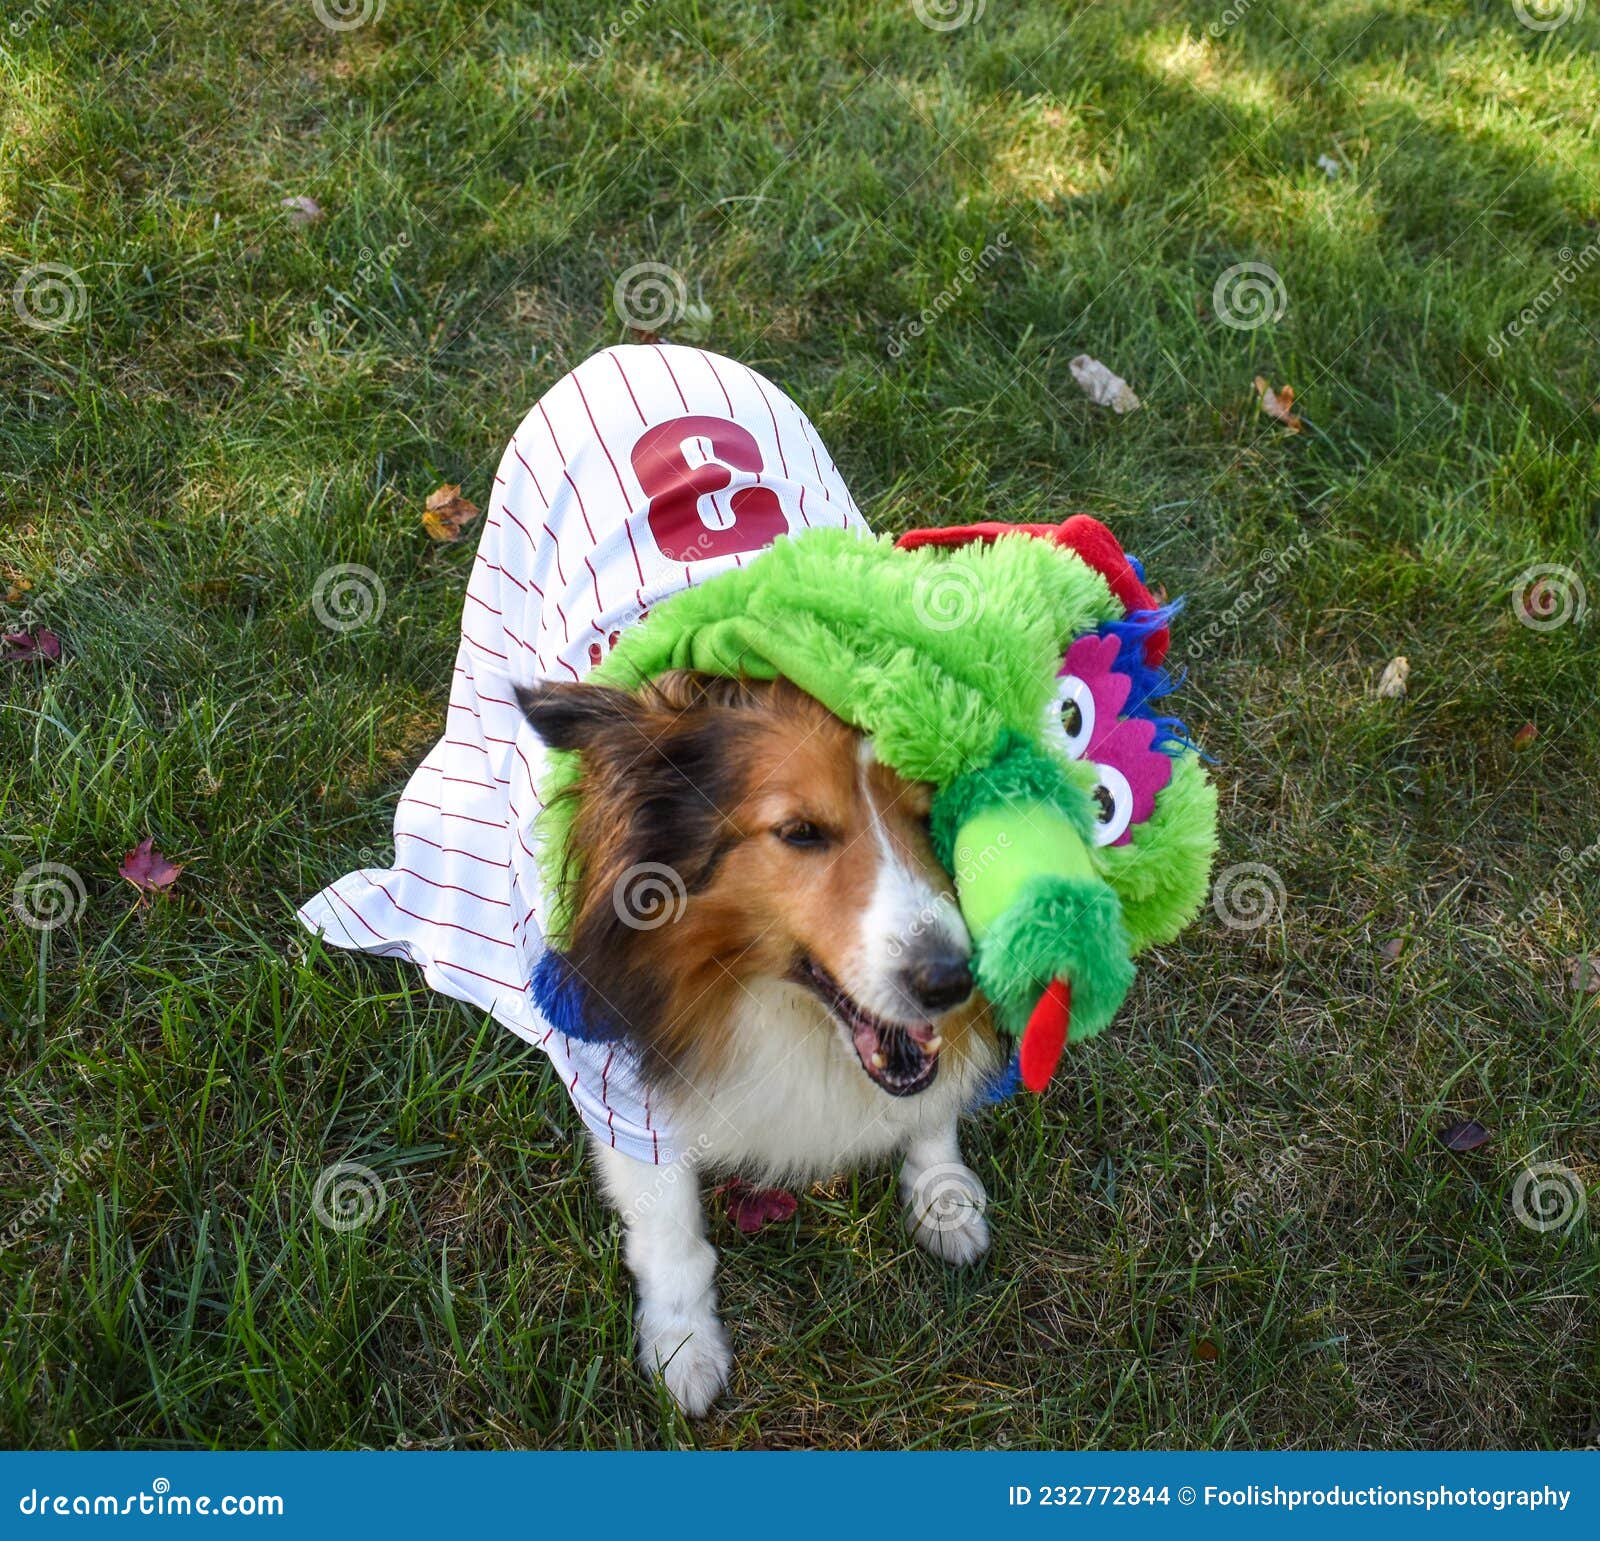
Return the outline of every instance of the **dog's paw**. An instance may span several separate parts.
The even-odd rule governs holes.
[[[648,1308],[640,1310],[638,1321],[640,1363],[648,1379],[659,1375],[681,1410],[690,1418],[703,1416],[727,1384],[734,1360],[724,1329],[715,1314],[679,1315],[652,1312]]]
[[[904,1184],[906,1227],[915,1241],[934,1256],[956,1267],[971,1265],[990,1249],[990,1232],[985,1216],[987,1194],[975,1174],[963,1164],[949,1163],[924,1168]]]

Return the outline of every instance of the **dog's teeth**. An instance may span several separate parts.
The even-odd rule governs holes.
[[[936,1034],[923,1044],[924,1052],[930,1056],[936,1056],[942,1048],[944,1041],[941,1035]]]
[[[886,1058],[881,1051],[875,1051],[871,1057],[871,1062],[874,1068],[881,1070],[885,1068],[887,1063]]]

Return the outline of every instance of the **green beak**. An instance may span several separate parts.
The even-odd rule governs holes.
[[[1102,1030],[1119,1007],[1135,975],[1119,902],[1100,873],[1088,838],[1087,799],[1058,766],[1019,740],[1011,740],[985,770],[963,778],[939,794],[934,811],[935,842],[955,881],[958,901],[975,946],[975,974],[1004,1031],[1018,1040],[1023,1082],[1036,1092],[1046,1086],[1067,1041],[1080,1041]]]

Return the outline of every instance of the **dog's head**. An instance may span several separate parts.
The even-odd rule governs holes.
[[[623,1037],[670,1064],[704,1073],[737,1047],[729,1041],[738,993],[760,979],[790,980],[810,992],[833,1019],[841,1048],[883,1092],[896,1097],[919,1093],[936,1079],[941,1052],[961,1052],[976,1018],[968,933],[927,833],[932,789],[876,763],[869,742],[802,691],[783,681],[755,682],[672,672],[635,694],[600,685],[547,682],[518,692],[525,715],[548,748],[578,751],[582,774],[565,794],[576,800],[561,879],[570,935],[551,963],[563,973],[562,987],[581,995],[591,1033]]]

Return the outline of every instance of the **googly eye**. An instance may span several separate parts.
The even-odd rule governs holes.
[[[1095,768],[1099,778],[1093,793],[1097,806],[1097,820],[1094,832],[1094,842],[1098,847],[1115,843],[1125,835],[1132,821],[1133,805],[1133,791],[1124,773],[1109,765],[1097,764]]]
[[[1048,739],[1064,751],[1070,759],[1080,759],[1086,753],[1095,729],[1095,706],[1093,694],[1088,684],[1076,675],[1063,675],[1057,679],[1055,694],[1047,711],[1046,731]]]

